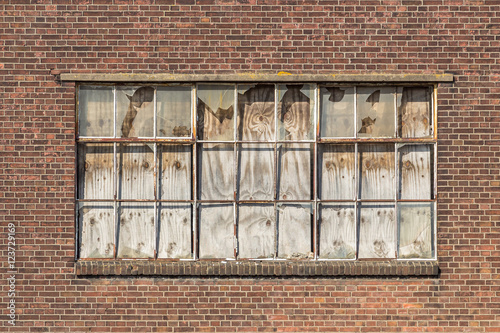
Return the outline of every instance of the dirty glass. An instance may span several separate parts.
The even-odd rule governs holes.
[[[223,85],[199,84],[197,92],[197,126],[198,138],[204,140],[225,141],[234,139],[234,115],[235,89],[234,85]]]
[[[156,135],[159,137],[190,137],[192,132],[191,127],[192,98],[191,97],[192,86],[166,86],[157,88],[157,131]]]
[[[113,87],[105,86],[80,86],[78,98],[78,132],[80,137],[113,137],[114,101]]]
[[[321,115],[320,126],[320,133],[321,137],[342,138],[350,138],[354,137],[354,87],[321,87],[320,92],[320,111]]]

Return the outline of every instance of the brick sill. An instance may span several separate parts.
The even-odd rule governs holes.
[[[129,260],[124,261],[106,260],[82,260],[75,263],[76,274],[80,276],[141,276],[202,277],[333,277],[356,276],[385,276],[389,277],[434,276],[439,274],[438,261],[316,261],[312,262],[300,261],[177,261],[173,262],[163,261],[151,261]]]

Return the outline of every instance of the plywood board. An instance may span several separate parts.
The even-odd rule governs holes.
[[[198,138],[204,140],[234,140],[234,85],[199,85],[197,91],[198,95],[197,104],[197,128]]]
[[[205,200],[229,200],[234,199],[234,147],[230,144],[204,144],[199,147],[198,163],[201,167],[200,177],[198,180],[201,191],[200,199]]]
[[[359,209],[359,241],[358,258],[395,258],[396,254],[396,228],[395,209],[393,204],[382,204],[362,203]]]
[[[428,259],[433,257],[433,236],[434,203],[400,203],[399,206],[400,217],[399,236],[399,258],[409,259],[410,258],[424,258]]]
[[[159,210],[159,228],[158,232],[159,236],[158,245],[158,258],[192,258],[192,209],[191,204],[173,203],[161,203]]]
[[[334,200],[336,199],[347,200],[355,198],[355,145],[334,145],[326,144],[319,146],[319,159],[318,163],[320,167],[318,184],[319,196],[322,200]]]
[[[273,258],[276,250],[276,221],[274,205],[240,205],[238,209],[238,252],[239,258]]]
[[[118,258],[154,258],[156,242],[155,237],[154,204],[148,203],[123,203],[119,205],[118,214],[118,233],[119,237],[117,255]]]
[[[323,259],[354,259],[356,256],[356,217],[354,204],[320,204],[320,228],[319,232],[320,246],[319,257]]]
[[[395,185],[394,181],[395,173],[395,167],[394,144],[370,144],[366,145],[358,145],[360,175],[359,192],[360,199],[395,199]]]
[[[79,173],[78,196],[79,199],[113,199],[114,193],[114,164],[113,145],[105,144],[80,144],[78,147],[78,175]]]
[[[192,132],[191,127],[192,101],[192,86],[166,86],[157,88],[157,137],[190,137]]]
[[[320,133],[321,137],[325,137],[350,138],[354,137],[354,87],[321,87],[320,92],[320,106],[321,110]]]
[[[278,138],[281,140],[311,140],[314,136],[313,130],[314,116],[314,99],[309,98],[313,95],[313,90],[311,85],[306,84],[304,85],[278,85],[279,101],[278,108],[278,124],[279,134]]]
[[[394,87],[357,87],[357,116],[356,125],[358,137],[395,137],[395,124],[396,120],[395,105],[395,94],[396,92]]]
[[[238,96],[238,139],[242,140],[263,141],[273,141],[275,138],[275,112],[274,85],[268,85],[262,84],[257,86],[240,85]]]
[[[274,146],[267,144],[243,144],[238,146],[238,191],[240,200],[274,200]]]
[[[433,174],[431,166],[432,154],[432,145],[406,145],[398,149],[399,170],[400,176],[399,193],[401,199],[409,199],[413,200],[418,199],[432,199],[432,184]]]
[[[154,157],[153,146],[148,145],[130,144],[122,144],[118,146],[118,163],[119,167],[118,188],[118,199],[155,199],[154,184]]]
[[[192,197],[192,145],[162,145],[158,147],[159,163],[160,195],[160,199],[167,200],[190,200]]]
[[[199,210],[199,257],[203,259],[212,258],[234,258],[235,255],[234,250],[234,214],[233,205],[221,204],[201,204]]]
[[[406,138],[429,137],[432,133],[432,126],[431,106],[432,90],[428,87],[403,87],[398,89],[398,130],[400,137]]]
[[[114,225],[114,213],[113,206],[108,203],[80,203],[78,214],[80,233],[80,258],[84,259],[97,258],[113,258],[115,246]]]
[[[117,137],[153,137],[154,123],[154,88],[149,86],[139,87],[128,87],[125,86],[116,88],[117,118],[116,129]]]
[[[313,258],[312,245],[312,210],[310,205],[306,204],[302,205],[296,204],[283,204],[278,207],[278,257],[290,259]]]
[[[310,200],[312,197],[312,160],[311,156],[312,148],[310,144],[282,144],[278,150],[278,179],[279,199],[288,200]]]

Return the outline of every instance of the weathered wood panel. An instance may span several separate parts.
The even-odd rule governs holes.
[[[434,203],[399,203],[400,215],[399,240],[399,258],[433,258],[433,221],[434,217],[433,208]]]
[[[159,236],[158,253],[158,258],[192,258],[192,211],[191,204],[173,203],[162,203],[159,208],[159,228],[158,232]]]
[[[101,203],[80,203],[78,215],[80,232],[80,258],[88,259],[89,258],[113,258],[115,246],[114,221],[114,211],[112,205]]]
[[[431,168],[432,150],[432,146],[428,145],[406,145],[398,149],[399,170],[400,176],[399,193],[401,199],[432,199],[432,181],[433,173]]]
[[[396,228],[395,209],[392,204],[380,204],[365,203],[360,204],[359,215],[359,243],[358,258],[395,258],[396,252]]]
[[[238,139],[242,140],[263,141],[273,141],[275,138],[275,116],[274,85],[268,85],[262,84],[257,86],[240,85],[238,96]]]
[[[116,92],[117,114],[116,132],[118,137],[153,137],[154,125],[154,87],[117,87]]]
[[[278,257],[281,258],[297,259],[302,258],[313,258],[312,245],[312,210],[310,205],[306,204],[302,205],[298,204],[283,204],[278,207]]]
[[[160,199],[169,200],[190,200],[192,197],[192,145],[162,145],[158,147],[159,162],[160,162],[158,169],[160,173],[159,177],[160,181]]]
[[[395,87],[357,87],[357,129],[358,137],[394,137],[395,135]]]
[[[239,258],[273,258],[276,250],[276,221],[274,205],[240,205],[238,209],[238,250]]]
[[[113,136],[114,102],[113,87],[95,86],[81,86],[79,90],[78,100],[79,108],[78,122],[79,132],[79,136],[108,137]]]
[[[234,199],[234,150],[232,144],[203,144],[199,149],[199,158],[198,165],[201,165],[201,176],[198,180],[201,191],[200,199],[205,200],[230,200]]]
[[[149,145],[122,144],[118,146],[118,160],[119,166],[118,189],[118,199],[154,199],[154,153],[152,149]]]
[[[278,167],[279,199],[288,200],[310,200],[312,197],[312,179],[311,175],[312,167],[312,156],[311,158],[312,146],[309,144],[283,144],[278,149]]]
[[[198,85],[197,124],[198,138],[205,140],[234,140],[234,85]]]
[[[356,255],[356,227],[355,206],[352,204],[321,204],[320,213],[320,230],[319,234],[320,244],[320,250],[319,257],[323,259],[354,259]]]
[[[314,126],[313,125],[314,118],[313,117],[313,100],[304,93],[306,93],[312,96],[311,90],[311,86],[306,84],[307,85],[279,85],[278,88],[279,99],[278,110],[278,120],[279,140],[309,140],[314,138],[313,133]]]
[[[318,191],[319,195],[322,200],[330,200],[339,199],[346,200],[355,198],[355,145],[334,145],[326,144],[319,146],[319,165],[321,169],[319,171]]]
[[[234,214],[233,205],[221,204],[201,204],[199,210],[199,257],[203,259],[206,258],[234,258]]]
[[[118,215],[119,219],[118,228],[118,233],[119,237],[117,255],[118,258],[154,258],[154,253],[156,244],[155,237],[154,204],[149,203],[121,203],[118,209]]]
[[[370,144],[368,145],[359,145],[358,147],[360,174],[359,194],[361,199],[395,199],[395,185],[394,181],[395,173],[395,159],[394,144]]]
[[[157,87],[157,137],[187,137],[191,136],[191,124],[192,100],[191,96],[192,86],[169,86],[165,87]]]
[[[264,144],[243,144],[238,146],[238,191],[240,200],[273,200],[274,196],[274,149],[272,145]]]
[[[432,130],[431,125],[432,121],[431,114],[431,102],[432,90],[427,87],[404,87],[402,88],[398,88],[398,131],[400,136],[404,138],[419,137],[426,137],[432,135]]]
[[[320,133],[321,137],[339,137],[350,138],[354,137],[354,87],[322,87],[320,90],[320,104],[321,112]]]
[[[78,172],[79,176],[78,193],[78,198],[83,199],[113,199],[114,193],[114,164],[113,145],[105,144],[80,144],[78,147]]]

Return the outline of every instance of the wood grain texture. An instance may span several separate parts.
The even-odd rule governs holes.
[[[118,208],[119,224],[118,233],[119,237],[117,255],[118,258],[154,258],[154,253],[156,245],[155,236],[154,205],[150,203],[122,203]]]
[[[313,111],[311,108],[311,99],[301,90],[305,89],[308,90],[310,89],[309,85],[280,85],[278,86],[280,97],[278,108],[278,121],[279,139],[282,140],[307,140],[313,138]]]
[[[273,258],[276,250],[276,221],[274,205],[240,205],[238,209],[238,250],[239,258]]]
[[[394,181],[395,173],[395,169],[394,144],[369,144],[367,145],[359,145],[358,150],[359,157],[358,158],[360,176],[359,193],[361,199],[395,199],[395,185]]]
[[[354,259],[356,255],[356,227],[355,206],[352,204],[321,204],[320,215],[320,251],[319,256],[323,259]]]
[[[360,204],[359,215],[359,243],[358,258],[395,258],[396,254],[396,226],[395,209],[392,204],[372,204],[365,203]]]
[[[114,224],[114,211],[112,205],[101,203],[80,203],[79,211],[78,213],[80,233],[80,258],[88,259],[91,258],[113,258],[114,256],[115,243]]]
[[[80,144],[78,147],[78,172],[79,176],[78,191],[78,198],[83,199],[113,199],[114,193],[114,164],[113,145],[105,144]]]
[[[238,194],[240,200],[273,200],[274,196],[274,149],[272,145],[264,144],[243,144],[238,146]]]
[[[322,200],[347,199],[354,199],[356,187],[355,184],[355,145],[334,145],[326,144],[319,146],[319,158],[318,165],[320,165],[318,186],[319,196]]]
[[[320,92],[320,104],[321,112],[320,133],[321,137],[341,137],[350,138],[354,137],[354,87],[321,87]]]
[[[200,176],[198,180],[200,188],[200,200],[230,200],[234,199],[234,152],[232,144],[204,144],[199,147],[198,163],[201,167]]]
[[[401,199],[432,199],[432,181],[433,175],[431,167],[432,153],[432,146],[428,145],[406,145],[398,149],[399,169],[400,176],[399,193]]]
[[[273,141],[275,138],[275,116],[274,85],[268,85],[262,84],[254,86],[242,86],[238,95],[238,139],[242,140],[263,141]]]
[[[278,195],[279,199],[288,200],[309,200],[312,196],[312,179],[311,175],[312,165],[312,159],[311,155],[312,147],[310,144],[284,144],[278,147],[278,188],[279,192]]]
[[[158,147],[159,162],[160,195],[160,199],[169,200],[190,200],[192,197],[192,145],[162,145]]]
[[[234,216],[233,205],[221,204],[201,204],[199,210],[199,257],[203,259],[210,258],[234,258],[235,255],[234,250]]]
[[[306,258],[313,258],[312,245],[312,210],[310,205],[288,204],[283,204],[278,207],[278,257],[281,258],[293,259]]]
[[[123,199],[154,199],[155,195],[154,190],[154,153],[152,149],[149,145],[122,144],[117,147],[119,152],[118,157],[119,174],[118,181],[118,198]]]
[[[192,258],[192,213],[191,204],[171,203],[161,203],[159,210],[159,228],[158,232],[159,236],[158,247],[158,258]]]
[[[79,89],[78,101],[79,111],[78,118],[79,136],[100,137],[113,137],[114,100],[113,87],[93,86],[81,86]]]
[[[220,85],[199,85],[198,89],[197,110],[197,128],[198,138],[204,140],[234,140],[234,86]]]
[[[191,96],[192,86],[166,86],[166,87],[157,87],[157,136],[162,137],[187,137],[191,136],[191,126],[192,100]]]
[[[402,88],[398,88],[398,130],[401,137],[406,138],[426,137],[432,135],[431,120],[431,106],[432,90],[428,87],[404,87]]]
[[[409,259],[410,258],[433,258],[433,215],[433,207],[434,203],[400,203],[399,206],[400,211],[399,244],[399,258]]]
[[[395,124],[396,120],[395,105],[395,87],[357,87],[357,116],[356,125],[358,137],[395,137]]]

